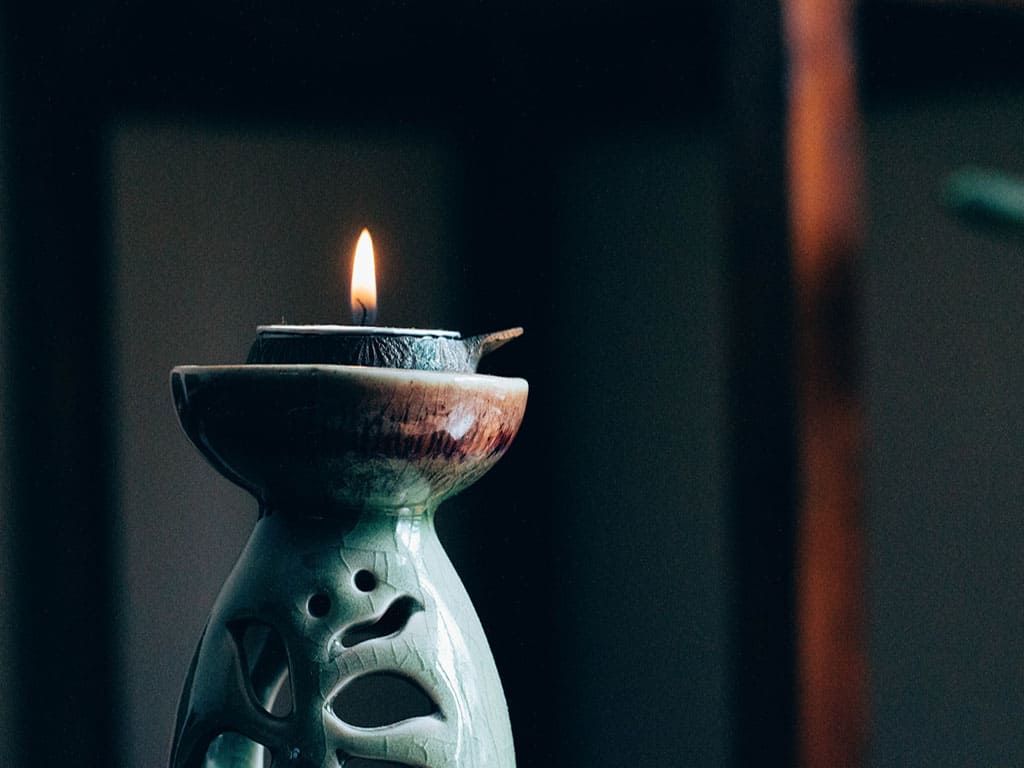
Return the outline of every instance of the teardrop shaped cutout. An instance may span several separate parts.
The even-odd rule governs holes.
[[[411,596],[403,596],[393,601],[379,619],[354,625],[347,630],[341,637],[341,643],[345,648],[349,648],[372,639],[386,637],[399,632],[404,629],[412,615],[419,611],[423,610],[423,606]]]

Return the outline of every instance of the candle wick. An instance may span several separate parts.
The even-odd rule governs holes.
[[[368,311],[366,306],[362,300],[357,298],[356,300],[362,309],[362,315],[359,324],[362,326],[366,324],[367,317]]]

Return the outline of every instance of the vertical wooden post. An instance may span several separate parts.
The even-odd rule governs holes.
[[[799,756],[803,768],[863,765],[867,725],[867,676],[863,582],[864,546],[862,523],[862,413],[860,392],[857,257],[861,239],[861,202],[862,175],[852,27],[854,0],[785,0],[785,16],[790,72],[788,151],[797,317],[801,484],[798,540]]]

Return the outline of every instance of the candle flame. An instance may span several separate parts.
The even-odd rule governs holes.
[[[377,309],[375,269],[373,244],[369,231],[364,228],[361,233],[356,246],[353,264],[350,295],[353,321],[360,325],[374,324]]]

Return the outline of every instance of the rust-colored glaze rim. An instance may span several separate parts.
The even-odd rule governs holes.
[[[323,492],[329,496],[358,495],[394,498],[410,474],[424,481],[419,503],[446,497],[478,479],[502,456],[518,430],[529,394],[526,380],[477,374],[335,365],[250,365],[180,366],[172,370],[172,388],[183,428],[202,453],[221,473],[267,502]],[[360,465],[373,471],[356,483]]]

